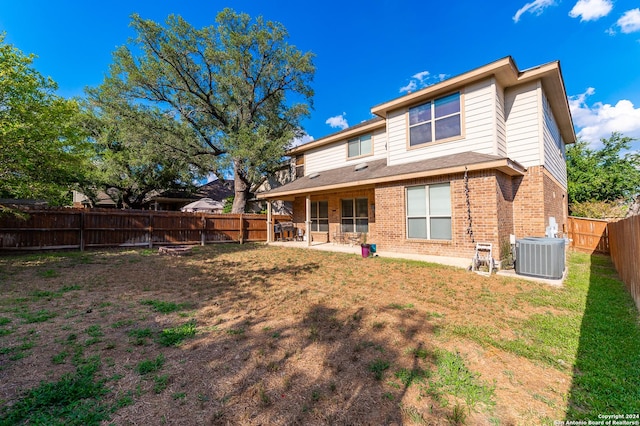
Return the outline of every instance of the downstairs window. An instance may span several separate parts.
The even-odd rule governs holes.
[[[406,187],[406,209],[407,215],[406,219],[407,239],[452,240],[452,235],[451,202],[450,187],[450,183],[440,184]]]

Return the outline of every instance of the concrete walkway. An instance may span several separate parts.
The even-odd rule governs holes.
[[[471,264],[471,259],[465,258],[425,255],[384,251],[377,251],[376,255],[383,258],[397,258],[414,260],[440,264],[467,269]],[[278,241],[269,243],[269,245],[286,247],[328,251],[355,254],[361,256],[361,247],[358,245],[351,246],[347,244],[343,244],[323,243],[313,242],[311,246],[307,246],[307,241]]]
[[[386,251],[377,251],[376,255],[382,258],[393,258],[406,259],[439,264],[466,269],[470,268],[471,264],[471,259],[467,258],[427,255]],[[278,241],[267,244],[275,246],[336,252],[353,254],[361,256],[361,247],[357,245],[352,246],[344,244],[323,243],[313,242],[311,246],[308,246],[306,241]],[[514,270],[501,270],[497,272],[497,275],[547,284],[553,286],[561,286],[567,274],[567,270],[565,269],[562,279],[554,280],[521,275],[517,275]]]

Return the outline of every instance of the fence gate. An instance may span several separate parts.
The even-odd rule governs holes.
[[[573,250],[589,253],[610,254],[610,249],[608,227],[608,221],[604,220],[574,217],[568,217],[569,238],[571,239],[570,246]]]

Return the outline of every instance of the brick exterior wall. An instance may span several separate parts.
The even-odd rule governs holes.
[[[558,227],[559,233],[564,234],[568,233],[568,195],[566,190],[562,186],[546,169],[543,176],[544,198],[546,225],[548,225],[548,217],[555,217]]]
[[[467,204],[464,174],[443,175],[435,177],[380,184],[373,188],[316,195],[311,197],[312,201],[328,200],[329,214],[329,241],[333,240],[333,234],[339,232],[341,219],[340,210],[340,200],[366,197],[369,201],[369,225],[368,242],[377,244],[378,250],[411,253],[472,258],[477,242],[493,243],[494,259],[499,260],[505,258],[508,253],[510,235],[515,233],[516,239],[531,236],[544,236],[549,216],[555,216],[561,231],[567,222],[567,191],[541,166],[529,168],[525,176],[511,177],[496,170],[477,171],[468,173],[469,200]],[[451,184],[452,220],[452,241],[406,239],[406,186],[427,185],[447,182]],[[297,227],[305,229],[305,197],[297,197],[293,204],[293,220]],[[471,212],[471,225],[472,235],[469,234],[469,204]]]
[[[509,207],[497,204],[503,193],[497,190],[497,172],[493,171],[468,173],[469,197],[468,206],[463,174],[449,175],[426,179],[412,180],[376,187],[376,207],[378,211],[377,226],[379,234],[371,238],[381,250],[471,258],[475,250],[475,242],[490,242],[496,245],[500,235],[500,218],[496,213],[500,211],[508,213]],[[406,209],[405,190],[407,186],[435,184],[449,182],[451,186],[452,210],[452,241],[406,239]],[[469,205],[471,209],[471,234],[469,234]],[[381,212],[387,212],[384,216]]]
[[[496,176],[497,186],[497,207],[498,227],[496,253],[493,257],[497,260],[501,260],[506,258],[510,251],[510,235],[514,233],[514,211],[513,207],[514,193],[514,179],[502,173],[498,172]]]
[[[514,178],[514,200],[513,204],[514,214],[514,233],[517,238],[530,237],[540,237],[544,236],[546,225],[544,201],[543,166],[534,166],[528,168],[526,175],[522,177]]]
[[[568,208],[567,191],[551,175],[543,166],[529,167],[527,174],[522,178],[514,179],[515,196],[513,205],[514,211],[514,230],[517,238],[530,237],[543,237],[549,222],[549,216],[555,217],[561,233],[565,229],[568,219]]]

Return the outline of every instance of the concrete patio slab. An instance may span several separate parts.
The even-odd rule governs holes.
[[[434,256],[417,254],[386,251],[377,251],[376,256],[383,258],[394,258],[414,260],[457,267],[466,269],[470,266],[471,260],[466,258],[462,258],[439,256]],[[270,245],[286,247],[307,249],[347,253],[361,255],[361,247],[356,245],[325,243],[319,243],[315,242],[309,247],[306,241],[276,241],[268,244]]]
[[[387,251],[377,251],[376,255],[381,258],[392,258],[413,260],[450,266],[465,269],[469,269],[471,265],[471,258],[465,258],[427,255]],[[275,241],[267,244],[269,245],[295,248],[347,253],[361,256],[361,247],[358,245],[353,245],[313,242],[309,247],[306,241]],[[567,274],[566,269],[563,275],[562,279],[554,280],[521,275],[517,275],[514,270],[498,270],[497,275],[537,282],[559,287],[561,286]]]

